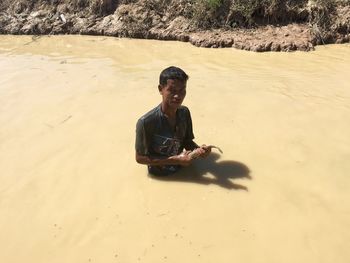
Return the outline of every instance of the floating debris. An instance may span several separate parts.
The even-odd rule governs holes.
[[[71,118],[72,118],[72,115],[69,115],[67,118],[60,122],[62,123],[59,124],[62,124],[67,121]]]

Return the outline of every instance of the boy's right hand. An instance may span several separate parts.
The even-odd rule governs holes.
[[[183,151],[181,154],[174,156],[174,159],[176,159],[177,163],[182,166],[189,166],[191,164],[192,160],[191,156],[189,154],[192,152],[190,151]]]

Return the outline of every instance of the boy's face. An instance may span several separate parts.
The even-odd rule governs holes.
[[[182,103],[186,95],[186,86],[187,82],[175,79],[168,79],[166,85],[160,85],[158,86],[160,94],[162,95],[163,103],[164,103],[169,107],[175,109],[176,109],[181,106]]]

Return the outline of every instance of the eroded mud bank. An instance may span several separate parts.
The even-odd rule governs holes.
[[[199,47],[232,47],[240,49],[255,51],[290,51],[297,50],[308,51],[313,49],[315,45],[331,43],[340,43],[349,42],[350,22],[350,5],[338,6],[328,14],[327,25],[322,28],[315,23],[310,23],[310,17],[314,15],[313,21],[324,19],[326,14],[319,11],[315,13],[310,7],[301,9],[295,14],[285,14],[285,16],[294,16],[290,23],[284,22],[262,20],[253,26],[245,26],[239,14],[233,14],[224,10],[219,11],[223,14],[216,14],[216,18],[212,20],[213,26],[203,26],[199,23],[194,21],[193,6],[189,0],[173,1],[152,1],[148,0],[130,1],[121,1],[103,0],[104,6],[94,7],[90,5],[76,4],[84,1],[37,1],[29,5],[24,4],[26,0],[2,3],[0,10],[0,34],[31,34],[35,35],[48,34],[75,34],[98,35],[151,39],[187,41]],[[211,17],[204,17],[210,22]]]

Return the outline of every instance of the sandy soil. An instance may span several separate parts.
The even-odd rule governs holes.
[[[348,78],[350,54],[348,45],[325,46],[309,53],[253,53],[230,49],[199,49],[184,43],[74,36],[41,38],[1,36],[0,41],[0,233],[0,261],[9,263],[26,262],[228,262],[260,263],[264,262],[347,263],[349,257],[350,225],[349,163],[350,151],[350,95]],[[223,149],[224,155],[212,154],[208,160],[197,162],[177,175],[163,180],[148,177],[144,166],[137,164],[134,159],[134,137],[136,119],[160,101],[157,85],[159,70],[170,65],[177,65],[185,69],[190,76],[185,104],[191,109],[197,143],[216,144]]]

